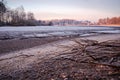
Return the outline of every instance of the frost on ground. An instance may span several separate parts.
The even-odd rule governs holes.
[[[95,40],[82,39],[76,38],[78,39],[74,39],[68,40],[58,41],[48,44],[33,48],[25,50],[20,51],[15,53],[16,54],[11,54],[5,55],[0,57],[0,80],[82,80],[102,80],[119,80],[120,78],[120,39],[104,41],[105,42],[99,42]]]

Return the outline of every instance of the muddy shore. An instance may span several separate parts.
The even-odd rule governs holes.
[[[63,38],[59,37],[47,37],[43,38],[31,38],[21,39],[17,39],[3,40],[0,41],[0,55],[6,54],[10,52],[17,51],[25,49],[30,48],[37,46],[39,46],[43,44],[45,44],[59,40],[67,39],[69,38],[61,37]]]
[[[70,39],[74,38],[78,38],[75,36],[76,37],[72,36],[74,37],[51,37],[37,38],[32,38],[18,39],[12,39],[4,40],[0,40],[0,55],[6,54],[10,52],[17,51],[24,49],[31,48],[37,46],[38,46],[52,42],[60,40]],[[117,36],[114,36],[114,34],[103,34],[103,35],[92,36],[88,37],[90,36],[86,37],[78,37],[81,38],[90,39],[95,40],[104,41],[114,38],[118,38],[116,37],[120,35],[119,34],[115,34]],[[108,39],[107,36],[106,37],[106,39],[102,39],[101,36],[105,37],[104,36],[106,35],[112,35],[110,37],[108,36]]]
[[[32,48],[19,51],[15,52],[14,54],[12,53],[2,56],[0,56],[0,80],[119,80],[120,78],[120,35],[118,34],[114,34],[110,35],[103,35],[95,36],[80,38],[76,38],[52,42],[49,44],[47,44]]]

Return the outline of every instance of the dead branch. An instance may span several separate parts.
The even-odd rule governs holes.
[[[86,44],[83,44],[80,42],[74,39],[75,40],[71,40],[73,41],[78,44],[79,44],[80,47],[84,46]]]
[[[69,60],[75,62],[79,63],[78,62],[78,61],[70,58],[62,57],[60,58],[54,59],[57,60]]]
[[[97,59],[91,55],[87,53],[85,54],[91,58],[96,61]]]
[[[8,58],[0,59],[0,61],[11,59],[23,56],[26,57],[30,57],[35,55],[27,55],[23,54],[25,55],[21,55]]]
[[[120,75],[120,71],[116,71],[118,72],[113,72],[107,75],[110,76],[117,76],[118,75],[119,76]]]
[[[60,45],[57,47],[64,48],[68,48],[73,49],[71,48],[77,47],[73,45],[71,46]]]
[[[106,66],[114,68],[120,69],[120,66],[118,65],[116,65],[105,63],[91,62],[81,61],[81,63],[86,63],[98,65]]]

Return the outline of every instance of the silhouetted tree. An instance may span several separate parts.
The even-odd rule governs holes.
[[[2,0],[0,2],[0,25],[2,26],[6,24],[6,25],[17,26],[33,25],[38,24],[39,23],[35,20],[34,15],[32,12],[26,13],[23,6],[18,7],[15,9],[6,8],[5,2],[6,1]]]
[[[28,12],[27,17],[28,20],[34,20],[35,18],[34,19],[34,14],[32,12]]]
[[[0,1],[0,24],[1,26],[4,22],[4,14],[6,11],[6,7],[4,1],[5,0],[1,0],[3,1]]]
[[[48,24],[48,26],[53,26],[53,24],[51,20]]]

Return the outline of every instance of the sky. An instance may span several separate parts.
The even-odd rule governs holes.
[[[5,0],[7,1],[7,5],[12,8],[14,8],[18,7],[22,5],[24,7],[25,11],[29,11],[34,13],[36,19],[39,20],[39,19],[42,20],[60,19],[69,19],[82,20],[86,20],[95,21],[99,19],[100,18],[112,17],[116,16],[120,16],[120,0]]]

